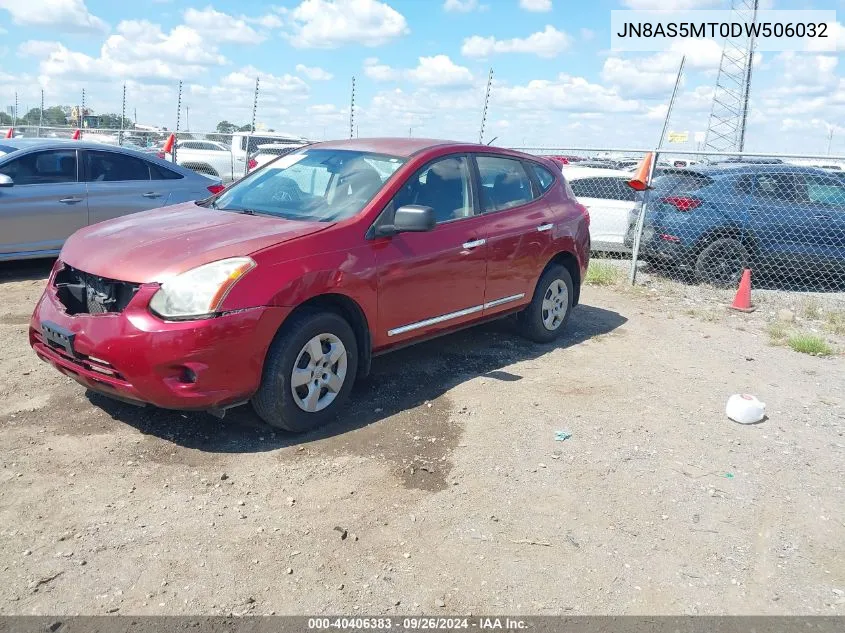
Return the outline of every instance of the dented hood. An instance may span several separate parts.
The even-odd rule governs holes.
[[[144,283],[160,281],[203,264],[235,256],[245,256],[265,248],[326,229],[331,223],[294,221],[265,216],[251,215],[205,208],[190,202],[113,219],[79,230],[67,240],[60,256],[63,261],[80,270],[104,277],[137,283]]]

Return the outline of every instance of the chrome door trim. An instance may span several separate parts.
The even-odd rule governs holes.
[[[388,337],[393,336],[440,323],[453,319],[458,318],[482,311],[484,308],[483,304],[442,315],[421,321],[405,325],[388,331]]]
[[[525,293],[522,293],[498,299],[485,303],[483,307],[485,310],[494,307],[501,305],[524,298]]]

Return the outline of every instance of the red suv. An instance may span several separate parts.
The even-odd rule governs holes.
[[[410,138],[406,139],[362,139],[314,144],[277,159],[209,199],[111,220],[80,230],[67,241],[34,312],[28,336],[37,355],[88,388],[119,399],[167,408],[205,410],[220,416],[226,409],[249,401],[267,424],[291,431],[307,431],[330,418],[348,396],[356,377],[368,373],[373,355],[483,321],[515,313],[522,332],[533,341],[550,342],[562,333],[579,293],[590,253],[589,216],[572,194],[559,169],[548,160],[494,147]]]

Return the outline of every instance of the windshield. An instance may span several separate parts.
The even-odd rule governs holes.
[[[217,209],[269,215],[287,219],[320,221],[327,222],[341,220],[354,216],[369,202],[398,168],[405,162],[402,158],[356,151],[324,149],[304,149],[287,155],[252,173],[204,205]]]

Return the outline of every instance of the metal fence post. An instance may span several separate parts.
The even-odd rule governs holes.
[[[246,135],[245,144],[244,168],[242,176],[248,175],[251,149],[251,134]]]
[[[646,183],[647,186],[643,193],[643,200],[639,212],[635,229],[633,244],[631,265],[629,275],[629,280],[632,287],[636,282],[637,266],[641,244],[648,204],[651,183],[653,178],[654,170],[659,158],[660,152],[655,150],[653,159],[650,166]]]

